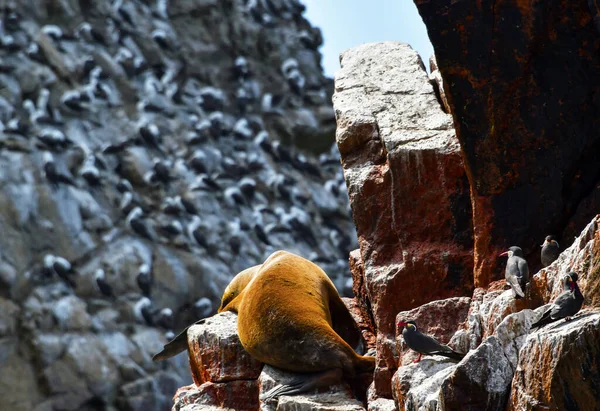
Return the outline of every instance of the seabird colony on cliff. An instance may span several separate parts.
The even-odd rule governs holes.
[[[8,118],[0,117],[0,131],[26,145],[31,141],[39,151],[34,158],[52,196],[76,199],[85,224],[96,218],[100,221],[94,229],[108,247],[117,238],[132,236],[151,250],[153,255],[144,257],[131,270],[111,261],[102,261],[95,266],[86,266],[87,253],[69,252],[69,259],[47,252],[38,262],[40,281],[52,282],[57,279],[72,290],[85,282],[99,299],[113,302],[130,301],[131,311],[138,322],[167,329],[177,326],[177,317],[184,311],[195,317],[209,315],[215,307],[206,295],[193,302],[182,302],[181,307],[155,307],[155,249],[167,245],[200,256],[218,251],[227,255],[260,260],[280,244],[303,243],[314,249],[318,245],[317,234],[330,243],[328,251],[313,251],[315,259],[336,268],[346,258],[353,240],[341,228],[318,230],[312,223],[314,216],[305,209],[312,196],[330,196],[324,202],[335,202],[344,183],[336,147],[315,162],[271,137],[261,116],[281,117],[285,106],[298,106],[326,90],[308,84],[299,61],[291,56],[280,64],[279,73],[289,92],[264,92],[252,71],[252,62],[245,56],[237,56],[231,61],[230,74],[234,99],[224,90],[201,82],[186,73],[186,63],[172,57],[180,42],[168,21],[168,1],[157,0],[152,7],[153,27],[151,38],[161,56],[160,63],[149,63],[130,33],[136,22],[126,2],[118,0],[111,3],[113,14],[102,27],[91,21],[84,21],[70,31],[55,25],[42,26],[40,30],[42,41],[23,44],[15,34],[21,30],[18,14],[9,14],[0,30],[0,48],[9,54],[23,52],[26,58],[46,65],[46,55],[79,52],[70,76],[59,90],[50,82],[31,92],[19,107],[10,107]],[[300,3],[290,2],[288,8],[274,7],[269,1],[249,1],[245,9],[256,22],[269,26],[279,17],[288,18],[302,11]],[[111,127],[99,113],[105,109],[124,106],[124,100],[133,110],[127,133],[114,128],[114,134],[98,138],[93,134],[99,126]],[[323,174],[337,172],[318,194],[293,174],[292,169],[317,185]],[[297,38],[300,47],[316,49],[321,41],[314,32],[304,30]],[[215,221],[211,216],[211,206],[225,209],[234,216],[230,221]],[[100,215],[96,201],[112,205],[114,213]],[[144,92],[136,96],[136,90],[124,87],[120,79],[128,80]],[[128,283],[138,284],[133,298]],[[179,147],[173,141],[178,135],[184,140]],[[82,119],[72,127],[71,118]],[[174,130],[173,122],[185,125]]]

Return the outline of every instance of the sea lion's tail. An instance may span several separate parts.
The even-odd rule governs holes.
[[[153,356],[152,360],[155,362],[165,360],[174,356],[188,349],[187,331],[191,325],[187,327],[173,339],[163,346],[163,350]],[[193,324],[199,324],[203,323],[206,319],[201,319]]]
[[[188,349],[188,346],[186,329],[172,340],[165,345],[164,344],[163,350],[153,356],[152,360],[153,362],[165,360],[174,356]]]

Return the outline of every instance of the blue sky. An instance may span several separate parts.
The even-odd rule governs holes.
[[[364,43],[392,40],[404,42],[409,44],[418,51],[428,68],[428,58],[433,54],[433,49],[429,41],[424,24],[412,0],[302,0],[307,8],[305,16],[313,25],[319,27],[322,31],[324,39],[324,44],[320,50],[323,55],[322,65],[327,76],[332,76],[339,68],[339,54],[345,50]]]

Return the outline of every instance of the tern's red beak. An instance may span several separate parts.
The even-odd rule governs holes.
[[[397,326],[400,327],[404,327],[408,324],[405,322],[401,321],[397,323]]]
[[[509,252],[507,251],[502,253],[498,256],[500,257],[507,256]]]

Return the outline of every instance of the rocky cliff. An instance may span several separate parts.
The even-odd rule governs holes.
[[[188,335],[196,384],[181,388],[175,398],[175,409],[189,411],[207,405],[228,409],[327,410],[474,410],[600,409],[596,394],[600,388],[598,369],[600,317],[597,294],[600,281],[600,215],[594,216],[552,265],[538,271],[535,259],[530,262],[531,278],[528,298],[516,300],[500,279],[480,288],[473,280],[478,270],[472,264],[474,243],[471,236],[475,215],[470,203],[468,175],[464,172],[461,146],[452,128],[452,119],[443,101],[448,98],[442,75],[434,70],[429,77],[418,55],[406,44],[389,42],[363,45],[342,54],[333,100],[338,122],[337,137],[360,247],[349,255],[356,298],[347,302],[349,309],[359,318],[367,342],[376,346],[377,366],[369,387],[363,402],[356,402],[356,386],[336,385],[326,392],[280,398],[276,403],[261,403],[258,396],[288,376],[248,361],[235,335],[235,318],[228,313],[195,327]],[[579,273],[579,286],[585,297],[583,310],[568,321],[562,320],[535,330],[532,326],[562,290],[561,276],[571,271]],[[395,324],[411,319],[416,321],[421,331],[467,355],[460,363],[438,356],[426,356],[416,364],[417,354],[409,349]],[[217,360],[226,352],[227,366]]]
[[[319,70],[319,33],[301,18],[301,6],[293,0],[270,1],[24,2],[6,5],[1,32],[2,210],[2,270],[0,386],[11,395],[0,398],[2,409],[167,409],[176,390],[173,409],[414,410],[599,409],[600,251],[597,144],[597,12],[593,6],[557,0],[543,5],[518,2],[416,2],[437,51],[429,77],[419,56],[407,45],[393,42],[364,45],[342,54],[333,97],[335,112],[328,103],[333,88]],[[236,333],[236,316],[221,313],[192,328],[188,334],[193,385],[184,385],[188,366],[182,355],[166,365],[151,364],[150,357],[166,339],[164,333],[209,313],[233,273],[262,260],[273,248],[288,248],[314,260],[333,276],[340,291],[345,287],[346,258],[354,240],[347,214],[347,187],[359,248],[349,253],[355,299],[345,301],[362,328],[368,346],[376,348],[378,363],[372,380],[348,381],[327,391],[261,403],[258,395],[292,376],[258,363],[244,353]],[[532,325],[562,289],[561,275],[576,270],[586,302],[576,317],[534,330]],[[458,363],[433,355],[416,364],[395,323],[415,319],[420,330],[468,355]],[[496,256],[510,244],[524,247],[532,276],[528,298],[516,301],[500,279],[505,263]],[[538,246],[546,234],[558,235],[562,253],[554,264],[540,270]],[[316,159],[296,147],[327,148],[335,114],[337,149]]]
[[[23,410],[169,410],[176,388],[190,382],[187,360],[182,356],[165,365],[152,363],[150,359],[171,334],[194,320],[212,314],[226,284],[236,272],[260,262],[275,249],[288,249],[318,262],[329,273],[339,289],[350,293],[347,255],[357,245],[338,154],[334,144],[335,117],[331,106],[332,80],[323,77],[317,48],[322,42],[320,31],[302,18],[303,6],[296,0],[243,1],[239,0],[124,1],[26,0],[0,3],[0,278],[0,409]]]
[[[466,172],[470,183],[473,212],[475,284],[484,287],[491,281],[500,278],[502,271],[495,256],[508,246],[519,243],[532,263],[539,263],[538,243],[548,234],[557,235],[560,244],[566,247],[598,211],[600,171],[600,163],[593,159],[600,146],[599,120],[600,50],[597,6],[595,2],[552,1],[541,5],[516,1],[498,1],[467,2],[415,0],[433,44],[457,136],[461,145]]]

